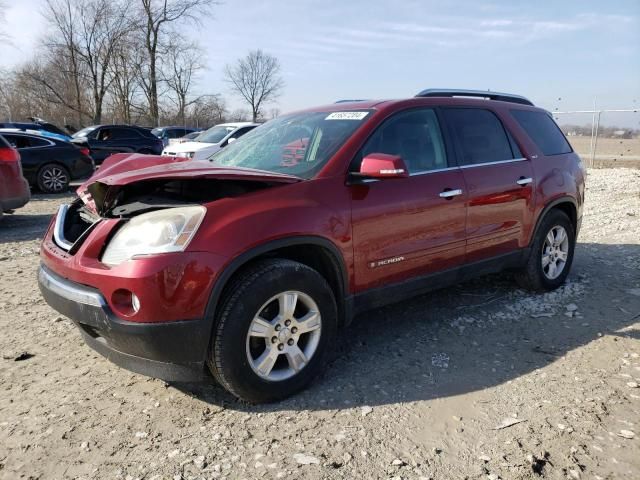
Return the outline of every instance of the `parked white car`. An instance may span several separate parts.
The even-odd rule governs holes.
[[[259,125],[258,123],[242,122],[228,123],[217,125],[203,132],[193,140],[188,142],[168,145],[162,152],[163,156],[183,157],[198,160],[206,159],[214,153],[225,147],[229,143],[240,137]]]

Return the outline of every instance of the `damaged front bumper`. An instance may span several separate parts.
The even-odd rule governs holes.
[[[210,324],[205,318],[192,320],[155,323],[127,322],[114,315],[105,299],[98,290],[68,280],[57,275],[45,266],[41,265],[38,274],[38,281],[41,292],[47,303],[60,313],[70,318],[79,329],[85,341],[89,346],[114,363],[134,372],[168,381],[185,382],[202,380],[205,375],[204,360],[209,342]]]

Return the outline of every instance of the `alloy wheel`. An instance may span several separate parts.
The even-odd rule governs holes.
[[[564,227],[556,225],[547,233],[542,249],[542,255],[541,259],[543,272],[548,279],[553,280],[559,277],[563,271],[567,262],[569,251],[569,238]]]
[[[318,348],[322,325],[321,315],[318,306],[310,296],[298,291],[286,291],[274,296],[265,303],[255,315],[249,327],[246,340],[246,355],[252,369],[262,379],[270,381],[280,381],[288,379],[296,375],[308,364]]]
[[[66,174],[61,168],[57,167],[50,167],[43,171],[41,176],[42,180],[42,184],[48,191],[53,192],[59,192],[63,190],[68,183],[68,179]]]

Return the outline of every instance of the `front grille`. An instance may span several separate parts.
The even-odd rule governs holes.
[[[54,227],[54,240],[57,245],[64,250],[73,254],[86,238],[95,225],[100,221],[100,217],[88,210],[79,198],[78,200],[69,205],[63,205],[59,208]]]

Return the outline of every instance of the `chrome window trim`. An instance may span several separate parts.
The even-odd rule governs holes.
[[[410,172],[410,177],[415,176],[419,176],[433,173],[437,173],[446,171],[450,171],[459,169],[460,167],[454,166],[456,167],[449,167],[441,168],[430,170],[426,170],[420,171],[413,173]]]
[[[34,135],[22,132],[0,132],[0,134],[4,133],[6,135],[11,135],[29,138],[29,139],[34,138],[48,142],[48,145],[35,146],[23,147],[13,147],[19,150],[27,150],[45,148],[57,145],[54,142],[47,138],[42,136]]]
[[[438,173],[448,171],[458,170],[461,167],[450,167],[438,169],[421,171],[420,172],[410,173],[408,178],[416,176],[420,176],[429,174],[434,173]],[[372,183],[381,181],[383,179],[377,179],[371,178],[369,179],[364,179],[359,183]],[[400,180],[399,178],[395,180]]]
[[[461,165],[459,168],[463,169],[494,165],[507,163],[511,163],[524,161],[528,160],[527,158],[523,157],[521,158],[514,159],[495,161],[490,162],[486,162],[475,164]]]
[[[521,158],[498,161],[479,163],[481,164],[475,164],[459,166],[442,168],[431,170],[426,170],[413,173],[410,172],[409,177],[420,176],[429,174],[455,170],[460,169],[464,169],[478,167],[495,165],[507,163],[511,163],[525,161],[529,159],[523,157]],[[378,179],[366,179],[361,181],[364,183],[369,183],[381,181]]]

